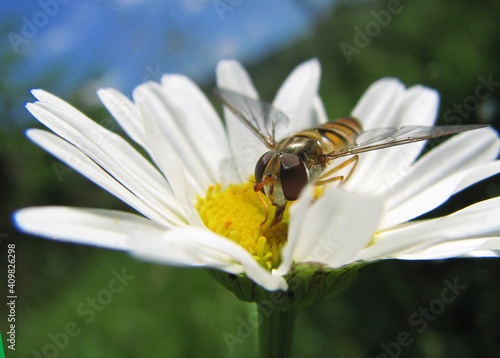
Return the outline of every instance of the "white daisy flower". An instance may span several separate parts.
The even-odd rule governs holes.
[[[147,160],[124,139],[102,127],[62,100],[42,90],[32,90],[38,101],[25,106],[33,115],[54,133],[33,128],[26,132],[29,139],[129,205],[142,215],[109,210],[62,207],[38,207],[19,210],[14,216],[15,223],[22,231],[48,238],[126,251],[139,258],[171,265],[205,267],[248,278],[266,290],[286,290],[289,286],[286,277],[298,264],[311,262],[326,268],[342,268],[352,264],[388,259],[423,260],[463,257],[498,256],[500,248],[500,198],[493,198],[473,205],[451,215],[429,220],[409,221],[436,208],[457,192],[500,171],[500,162],[495,160],[500,148],[500,141],[494,129],[485,128],[459,134],[418,158],[423,142],[361,154],[357,168],[342,189],[334,186],[325,189],[319,198],[312,200],[314,188],[306,188],[299,199],[286,210],[284,221],[273,227],[259,225],[265,214],[250,181],[257,160],[267,149],[229,110],[224,109],[226,128],[201,90],[186,77],[179,75],[164,75],[160,84],[149,82],[135,88],[132,101],[112,88],[98,91],[101,100],[132,140],[144,148],[154,164]],[[387,78],[376,82],[368,89],[352,112],[366,129],[407,125],[432,125],[436,117],[439,99],[437,92],[421,85],[407,89],[398,80]],[[279,89],[273,104],[290,118],[290,125],[278,134],[278,140],[295,132],[328,121],[318,91],[320,66],[317,60],[311,60],[297,67]],[[257,99],[257,93],[246,71],[237,61],[222,61],[217,68],[217,85]]]

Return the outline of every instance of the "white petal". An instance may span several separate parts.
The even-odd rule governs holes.
[[[296,248],[301,245],[305,245],[303,241],[308,239],[302,237],[302,226],[308,223],[306,218],[309,212],[310,207],[313,202],[313,191],[311,186],[307,186],[302,192],[299,199],[291,204],[289,204],[289,211],[290,217],[287,242],[286,242],[281,251],[281,264],[277,269],[273,270],[273,274],[280,275],[285,275],[290,269],[293,263]]]
[[[481,257],[500,257],[500,236],[496,237],[493,237],[489,239],[482,245],[476,249],[465,254],[460,257],[470,257],[474,258]]]
[[[148,82],[137,87],[133,93],[134,101],[138,106],[144,121],[144,125],[153,125],[154,129],[163,141],[167,142],[171,148],[181,160],[183,170],[189,173],[191,179],[195,181],[196,189],[199,193],[203,192],[209,184],[215,183],[215,178],[211,177],[211,170],[201,159],[184,131],[179,126],[175,118],[179,114],[178,110],[170,105],[161,86],[157,83],[153,82]],[[160,158],[164,153],[153,150],[155,159]],[[163,171],[167,178],[173,173]],[[146,133],[151,134],[146,127]],[[148,141],[152,139],[148,136]]]
[[[438,113],[440,97],[438,92],[434,89],[419,85],[417,85],[409,88],[405,91],[398,109],[394,116],[395,118],[394,125],[397,126],[417,125],[426,126],[430,126],[434,125]]]
[[[289,117],[290,122],[287,128],[277,132],[277,138],[280,139],[292,135],[303,129],[309,128],[313,126],[313,102],[316,98],[318,91],[321,69],[318,59],[312,59],[297,66],[290,74],[279,89],[273,102],[273,106],[284,112]]]
[[[271,291],[287,289],[287,284],[283,277],[273,275],[258,264],[254,258],[242,247],[228,239],[219,236],[207,230],[201,229],[189,228],[167,230],[163,234],[151,236],[142,241],[134,240],[137,245],[132,249],[131,254],[141,259],[170,265],[189,266],[197,266],[215,268],[235,274],[244,273],[252,280],[266,289]]]
[[[194,207],[196,196],[204,194],[204,189],[197,178],[193,177],[186,169],[185,163],[188,159],[184,158],[180,158],[169,141],[165,137],[163,130],[162,123],[157,116],[162,111],[154,106],[146,100],[143,104],[142,99],[138,99],[137,102],[143,116],[146,133],[153,154],[153,158],[164,174],[172,187],[179,204],[187,218],[190,225],[203,226],[200,218]]]
[[[325,123],[329,120],[322,100],[320,96],[316,95],[315,99],[313,101],[313,116],[312,123],[311,127],[317,126]]]
[[[480,250],[475,250],[467,253],[467,254],[461,256],[461,257],[468,258],[495,258],[500,257],[500,249],[498,250],[486,250],[478,249]]]
[[[391,148],[384,149],[362,154],[358,165],[351,178],[347,184],[347,188],[364,194],[377,195],[388,189],[392,190],[392,186],[406,176],[411,166],[418,156],[425,145],[425,141],[419,142]],[[419,125],[428,126],[433,124],[435,120],[439,103],[439,96],[437,92],[431,89],[420,86],[414,86],[398,96],[398,106],[392,116],[391,126],[396,127],[407,125]],[[391,106],[390,112],[394,109]],[[389,112],[386,116],[391,116]],[[370,180],[365,180],[369,176]]]
[[[409,199],[431,185],[446,177],[479,164],[488,162],[494,160],[498,155],[500,148],[500,141],[495,130],[488,128],[481,129],[462,133],[455,136],[429,151],[414,164],[404,179],[391,188],[386,204],[389,209],[394,207]]]
[[[477,203],[450,215],[430,220],[411,222],[381,233],[375,237],[376,242],[362,251],[358,259],[371,260],[390,257],[397,257],[418,250],[426,249],[444,242],[450,242],[469,239],[489,238],[493,237],[500,236],[500,222],[497,217],[500,217],[500,197],[498,197]]]
[[[131,138],[149,152],[145,130],[140,114],[134,103],[121,93],[111,88],[107,88],[103,89],[99,89],[97,93],[101,101],[129,136]]]
[[[324,194],[315,204],[315,208],[323,214],[323,219],[326,225],[313,235],[308,244],[301,252],[293,256],[296,261],[314,261],[323,262],[332,267],[338,267],[351,262],[352,258],[370,241],[376,229],[382,213],[382,204],[380,198],[361,196],[338,189],[333,189]],[[315,216],[310,218],[310,226],[318,226],[319,216],[317,212]],[[302,234],[307,235],[315,228],[311,227]],[[364,225],[359,225],[360,221]]]
[[[350,193],[340,192],[345,194],[334,196],[329,203],[331,213],[338,208],[342,208],[342,212],[332,218],[328,228],[329,230],[323,240],[323,249],[327,252],[328,248],[332,248],[331,253],[325,261],[330,267],[339,267],[353,262],[360,251],[369,243],[373,236],[381,218],[383,212],[382,207],[382,200],[377,197],[360,196]]]
[[[34,95],[45,102],[28,103],[26,107],[38,120],[54,132],[74,145],[136,195],[151,203],[158,202],[161,206],[173,201],[171,189],[168,183],[158,171],[127,142],[122,138],[114,133],[100,126],[81,113],[58,98],[40,90],[33,90]]]
[[[206,97],[196,85],[190,80],[183,76],[177,75],[166,75],[162,77],[162,86],[165,93],[165,98],[169,105],[176,113],[173,117],[177,126],[190,144],[202,163],[204,163],[214,181],[208,184],[221,183],[226,184],[238,180],[238,173],[234,169],[233,159],[231,153],[227,137],[221,121],[214,109]]]
[[[391,78],[384,78],[372,84],[363,95],[351,113],[352,116],[360,120],[364,130],[389,127],[396,127],[399,119],[396,115],[402,103],[405,92],[405,87],[399,80]],[[378,151],[374,151],[361,154],[359,160],[358,164],[350,179],[345,185],[348,190],[357,191],[361,193],[370,194],[371,191],[378,190],[380,182],[391,180],[384,175],[383,178],[371,175],[372,170],[379,171],[378,165],[378,161],[389,149],[385,149],[385,153]],[[376,182],[367,181],[366,178],[369,178]]]
[[[316,253],[322,248],[319,245],[324,238],[324,234],[328,232],[329,223],[335,218],[339,217],[339,213],[331,212],[331,207],[327,208],[327,200],[331,200],[331,196],[338,191],[334,189],[327,192],[309,206],[304,216],[298,217],[295,215],[289,220],[300,222],[299,231],[296,233],[295,246],[293,250],[293,260],[296,262],[305,262],[309,261],[322,262],[326,259],[326,255],[319,255],[323,252]],[[305,193],[312,196],[313,189]],[[297,214],[291,211],[291,214]]]
[[[86,177],[135,209],[150,219],[168,226],[172,225],[176,226],[183,225],[184,218],[180,207],[176,200],[173,200],[165,206],[159,206],[154,202],[144,201],[129,190],[78,149],[66,141],[55,135],[46,131],[37,129],[31,129],[26,132],[27,137],[35,143]]]
[[[237,60],[221,60],[218,64],[216,70],[217,87],[233,90],[245,95],[251,98],[258,99],[258,93],[254,86],[248,73],[242,65]]]
[[[432,260],[452,258],[466,255],[470,252],[475,251],[492,240],[487,238],[482,238],[480,239],[474,239],[460,240],[438,244],[432,246],[428,248],[417,250],[413,252],[405,253],[396,256],[393,258],[404,260]],[[498,238],[494,240],[498,243],[500,243]]]
[[[405,86],[398,80],[393,78],[384,78],[375,82],[368,88],[359,101],[352,112],[352,115],[360,120],[365,130],[378,128],[391,127],[396,126],[394,115],[398,109],[400,104],[401,98],[405,90]]]
[[[255,164],[260,156],[267,151],[266,146],[228,109],[224,107],[224,114],[226,126],[230,143],[231,149],[241,172],[240,175],[241,179],[248,179],[254,171]],[[235,91],[255,99],[259,98],[257,92],[247,72],[239,62],[232,60],[219,61],[216,72],[217,78],[217,87]]]
[[[500,237],[493,237],[491,238],[490,238],[476,250],[474,251],[477,252],[482,251],[486,251],[495,252],[495,256],[500,254]]]
[[[500,172],[500,161],[496,161],[478,165],[445,178],[429,186],[402,203],[392,208],[384,216],[380,229],[388,228],[403,222],[410,220],[426,213],[434,209],[445,202],[449,197],[466,188],[476,183]]]
[[[293,250],[293,261],[298,262],[320,262],[332,267],[339,267],[349,263],[372,238],[382,214],[382,203],[381,198],[361,196],[338,189],[332,189],[325,193],[311,205],[305,213],[301,207],[297,210],[291,210],[291,223],[299,221],[300,229],[299,233],[294,233],[290,225],[290,236],[298,235],[286,244],[294,247],[285,250]],[[284,260],[283,267],[279,267],[277,272],[283,273],[289,264],[288,260]],[[297,214],[302,215],[297,218]]]
[[[15,225],[21,230],[27,233],[42,236],[50,239],[97,246],[117,250],[129,250],[131,246],[130,235],[135,235],[144,237],[164,231],[164,227],[140,216],[119,211],[62,207],[33,207],[20,210],[14,213],[13,217]]]

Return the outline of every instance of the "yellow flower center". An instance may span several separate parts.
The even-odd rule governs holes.
[[[287,239],[289,217],[286,209],[282,222],[270,228],[271,221],[274,216],[275,208],[264,195],[262,195],[269,208],[269,217],[265,224],[261,226],[266,214],[266,210],[253,189],[253,183],[249,182],[238,185],[231,185],[223,191],[220,184],[208,188],[205,198],[198,197],[196,208],[208,229],[237,243],[243,247],[265,268],[269,270],[279,267],[281,249]]]

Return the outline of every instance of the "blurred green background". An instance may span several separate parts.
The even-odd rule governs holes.
[[[25,112],[22,118],[12,118],[8,100],[4,100],[0,138],[1,247],[0,278],[3,303],[6,278],[6,248],[8,243],[16,243],[17,295],[17,341],[15,353],[6,349],[6,305],[0,305],[0,326],[7,357],[34,357],[33,349],[46,356],[56,357],[256,357],[256,334],[249,331],[248,338],[229,347],[223,338],[237,333],[255,306],[240,302],[202,270],[172,268],[137,261],[122,253],[40,239],[18,233],[11,223],[11,212],[22,207],[40,205],[64,205],[106,208],[130,211],[126,206],[29,142],[23,135],[24,128],[40,126]],[[480,76],[500,82],[500,37],[499,32],[500,2],[492,0],[470,1],[423,0],[399,2],[400,12],[392,14],[387,24],[374,26],[378,15],[395,1],[340,1],[316,19],[312,31],[285,48],[253,60],[247,67],[262,98],[270,99],[289,72],[302,61],[316,56],[322,64],[321,93],[328,113],[332,118],[348,114],[366,88],[374,81],[385,76],[399,77],[406,85],[423,84],[437,89],[441,93],[440,124],[488,123],[500,129],[500,92],[497,85],[475,108],[459,113],[457,108],[473,100]],[[434,262],[384,262],[367,267],[348,291],[300,311],[294,343],[294,357],[375,357],[386,353],[384,345],[393,347],[393,357],[496,357],[500,355],[500,284],[495,276],[500,272],[500,261],[496,259],[456,260]],[[500,194],[500,180],[495,176],[462,192],[431,215],[441,215]],[[410,317],[440,299],[446,280],[467,286],[452,303],[445,304],[443,311],[420,332]],[[113,295],[106,306],[94,310],[95,316],[79,315],[76,309],[107,287],[114,271],[122,272],[135,276],[121,292]],[[102,106],[77,90],[59,94],[100,123],[122,133]],[[71,322],[75,322],[79,332],[55,352],[47,349],[50,333],[57,336]],[[358,32],[372,32],[348,58],[342,48],[342,42],[354,46]],[[392,344],[403,330],[409,333],[411,343],[398,351]],[[12,99],[12,90],[0,79],[0,97]],[[236,11],[253,11],[251,2],[243,2]],[[202,85],[208,94],[214,85],[213,76]],[[3,54],[2,61],[16,61]],[[41,86],[35,77],[31,87]]]

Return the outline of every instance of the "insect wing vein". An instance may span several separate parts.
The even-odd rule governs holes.
[[[269,148],[272,149],[276,146],[275,135],[276,130],[286,127],[289,121],[287,116],[282,112],[275,108],[269,103],[257,100],[251,98],[230,90],[219,88],[214,89],[216,95],[221,101],[225,105]]]
[[[456,134],[462,132],[486,127],[488,125],[462,125],[460,126],[437,126],[433,127],[419,126],[405,126],[397,128],[382,128],[365,131],[356,136],[353,144],[344,148],[338,152],[334,153],[329,157],[332,159],[344,156],[351,155],[374,150],[415,142],[443,136]]]

